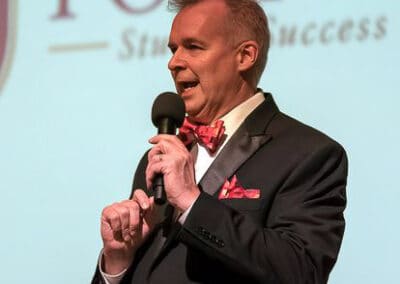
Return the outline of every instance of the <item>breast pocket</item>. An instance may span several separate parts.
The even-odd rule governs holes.
[[[233,199],[224,199],[220,200],[221,202],[230,207],[236,210],[241,211],[247,211],[260,210],[260,209],[262,205],[262,198],[254,199],[243,198],[239,199],[235,199],[231,198]]]

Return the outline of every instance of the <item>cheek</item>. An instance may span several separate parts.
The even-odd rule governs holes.
[[[210,64],[209,67],[204,75],[205,82],[207,87],[217,89],[221,86],[219,85],[226,83],[228,78],[230,77],[232,70],[230,65],[229,62],[221,61],[216,61],[212,63],[214,64]]]

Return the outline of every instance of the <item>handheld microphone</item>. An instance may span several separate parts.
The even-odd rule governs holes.
[[[176,135],[176,129],[181,126],[184,120],[185,114],[185,106],[183,101],[181,97],[175,93],[169,92],[164,92],[158,96],[155,100],[153,104],[152,111],[151,115],[153,124],[158,128],[158,134],[165,134]],[[166,201],[166,195],[164,187],[163,174],[157,174],[153,180],[152,187],[154,195],[154,202],[159,205],[163,205]]]

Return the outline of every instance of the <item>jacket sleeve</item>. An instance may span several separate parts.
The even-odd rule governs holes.
[[[146,185],[145,176],[142,174],[144,173],[147,166],[147,155],[148,151],[142,157],[137,167],[137,169],[134,176],[134,179],[131,192],[129,198],[130,200],[133,196],[134,190],[140,188],[144,190],[147,194],[151,195],[151,192],[148,191]],[[97,264],[95,272],[91,282],[91,284],[107,284],[107,283],[101,274],[100,270],[99,269],[99,264]],[[131,266],[127,271],[122,279],[120,283],[121,284],[130,283],[129,279],[132,273],[133,268],[132,265]]]
[[[346,155],[342,147],[336,143],[331,142],[321,146],[310,153],[295,166],[278,190],[269,210],[264,213],[263,223],[258,223],[248,216],[222,203],[214,197],[203,192],[193,206],[178,236],[179,240],[221,264],[227,270],[258,283],[326,283],[330,272],[337,258],[345,226],[343,215],[346,203],[345,191],[347,174],[347,160]]]

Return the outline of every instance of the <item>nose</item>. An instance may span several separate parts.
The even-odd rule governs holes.
[[[180,49],[177,49],[172,56],[168,63],[168,67],[170,71],[175,71],[183,69],[187,68],[186,67],[187,63],[183,56],[182,51],[181,53]]]

